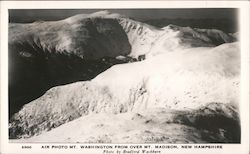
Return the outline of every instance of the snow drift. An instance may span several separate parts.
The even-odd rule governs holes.
[[[232,108],[233,112],[231,122],[233,127],[238,128],[239,123],[237,123],[238,119],[239,82],[239,54],[237,44],[233,43],[220,46],[216,48],[201,49],[182,51],[157,56],[153,58],[140,62],[135,63],[118,65],[113,67],[101,74],[91,81],[85,82],[81,82],[52,88],[41,97],[34,101],[28,104],[11,119],[10,128],[10,136],[14,137],[27,137],[39,134],[44,131],[47,131],[62,124],[82,116],[103,112],[116,114],[127,112],[140,112],[145,110],[157,108],[170,109],[181,111],[187,111],[198,110],[205,107],[214,102],[218,102],[212,111],[213,116],[218,117],[223,116],[232,112],[227,112],[228,108]],[[229,142],[230,138],[223,138],[222,142]],[[231,134],[234,129],[226,129],[227,133]],[[235,142],[239,140],[239,135],[231,141]],[[201,111],[203,116],[209,119],[210,115],[203,115]],[[216,131],[222,128],[219,125]],[[176,59],[179,63],[173,63]],[[218,106],[221,109],[217,110]],[[221,105],[226,107],[220,107]]]
[[[18,142],[54,142],[95,143],[204,143],[211,142],[209,143],[228,142],[240,142],[240,127],[238,123],[238,117],[236,111],[236,109],[221,103],[211,103],[205,107],[202,107],[198,109],[187,111],[179,111],[159,108],[149,109],[135,113],[136,112],[130,112],[118,114],[103,113],[97,114],[91,114],[67,123],[41,135],[32,137],[32,138],[19,140]]]
[[[218,30],[201,29],[169,25],[163,28],[159,28],[129,19],[118,14],[111,14],[105,11],[88,15],[84,14],[71,17],[64,20],[52,22],[43,22],[28,24],[16,24],[10,25],[10,51],[18,55],[21,59],[34,56],[33,50],[23,50],[21,45],[26,44],[27,49],[37,45],[41,52],[46,50],[45,58],[51,59],[55,52],[75,59],[59,59],[51,62],[51,65],[68,62],[66,66],[61,67],[53,73],[59,72],[69,66],[73,72],[79,70],[87,75],[95,72],[88,78],[81,78],[81,80],[88,80],[60,86],[51,85],[46,88],[53,86],[42,96],[23,106],[23,108],[11,117],[9,124],[9,138],[20,138],[33,137],[26,141],[46,141],[49,137],[49,141],[64,142],[89,142],[94,143],[103,142],[122,143],[120,142],[137,143],[151,142],[147,138],[151,138],[153,142],[175,143],[216,142],[240,142],[240,125],[238,113],[240,74],[240,54],[238,44],[233,36]],[[123,62],[119,60],[127,58],[146,59],[143,61],[116,65],[108,69],[112,65]],[[99,67],[103,64],[103,57],[111,58],[111,62],[100,71]],[[76,59],[83,63],[79,68],[72,64]],[[66,136],[60,135],[64,129],[70,130]],[[77,124],[82,128],[80,132],[73,129]],[[94,62],[96,67],[89,67],[90,61]],[[30,78],[36,77],[34,72],[30,71]],[[39,67],[51,67],[41,63]],[[25,66],[34,64],[32,60]],[[93,120],[89,126],[84,125]],[[206,125],[213,122],[214,126]],[[22,44],[16,49],[16,44]],[[177,130],[172,135],[168,133]],[[99,129],[104,131],[96,133]],[[84,65],[86,69],[81,69]],[[56,53],[54,57],[58,57]],[[141,136],[149,136],[144,138]]]

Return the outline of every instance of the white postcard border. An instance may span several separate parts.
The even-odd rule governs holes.
[[[240,30],[241,56],[241,102],[240,106],[241,132],[242,137],[241,144],[187,144],[194,147],[196,145],[212,145],[210,146],[222,145],[223,149],[198,149],[194,148],[190,149],[160,149],[162,154],[163,153],[227,153],[242,154],[249,153],[249,50],[249,1],[1,1],[0,5],[1,17],[0,15],[1,31],[1,39],[0,43],[1,47],[1,110],[1,152],[4,153],[89,153],[103,153],[103,149],[84,149],[78,148],[82,145],[88,145],[90,144],[54,143],[35,144],[33,143],[9,143],[8,136],[8,9],[82,9],[94,9],[128,8],[239,8],[240,10],[239,20]],[[46,145],[50,146],[55,145],[63,145],[67,146],[74,145],[78,147],[77,149],[42,149],[41,146],[46,146]],[[125,145],[132,146],[139,145],[143,146],[148,145],[153,146],[161,144],[91,144],[94,145],[109,145],[113,146],[120,145]],[[32,146],[32,149],[23,149],[22,146]],[[181,146],[186,144],[163,144],[164,145],[176,145]]]

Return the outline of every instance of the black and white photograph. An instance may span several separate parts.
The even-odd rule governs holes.
[[[172,145],[168,148],[178,148],[178,144],[194,145],[199,144],[207,144],[213,148],[232,144],[241,145],[243,140],[242,131],[242,82],[242,43],[240,38],[242,31],[239,22],[240,8],[217,7],[183,8],[118,8],[97,8],[16,8],[8,9],[8,35],[7,44],[8,62],[7,103],[6,113],[8,113],[8,135],[8,144],[51,144],[55,143],[66,144],[102,145],[117,144],[147,144]],[[144,154],[164,153],[155,151],[132,150],[116,154]],[[114,153],[103,150],[103,154]]]
[[[72,142],[95,143],[240,143],[241,132],[238,106],[239,102],[240,70],[240,54],[238,37],[239,31],[237,25],[237,9],[215,9],[136,9],[74,10],[9,10],[9,119],[9,138],[16,142]]]

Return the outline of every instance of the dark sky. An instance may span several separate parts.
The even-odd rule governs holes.
[[[215,19],[226,18],[228,19],[237,18],[237,13],[238,13],[237,9],[225,8],[211,9],[205,8],[201,8],[203,9],[107,9],[108,11],[125,15],[126,16],[136,19],[147,19],[166,18],[170,18],[197,19],[203,19],[210,18]],[[58,20],[66,18],[76,14],[84,13],[88,14],[94,12],[100,11],[106,9],[21,9],[17,10],[9,10],[10,23],[11,22],[31,22],[39,20]]]

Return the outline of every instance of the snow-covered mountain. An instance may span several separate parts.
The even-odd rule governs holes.
[[[38,66],[44,69],[51,68],[43,60],[49,60],[49,64],[60,66],[53,70],[52,74],[69,67],[72,72],[79,70],[81,74],[91,75],[91,77],[72,80],[71,75],[67,74],[72,81],[87,80],[59,86],[50,83],[44,90],[45,94],[27,104],[19,111],[11,117],[9,125],[10,138],[17,138],[32,137],[23,141],[87,142],[139,143],[150,142],[178,143],[213,142],[240,142],[240,124],[238,115],[240,74],[240,54],[238,44],[234,36],[215,29],[202,29],[169,25],[163,28],[159,28],[127,18],[118,14],[112,14],[106,11],[102,11],[89,15],[81,14],[60,21],[46,22],[39,22],[28,24],[9,24],[10,35],[9,39],[10,51],[14,56],[9,58],[18,58],[24,68],[36,64],[37,58],[42,59]],[[106,68],[99,69],[106,57],[111,59]],[[31,79],[41,75],[34,73],[35,67],[28,72]],[[118,64],[130,61],[132,59],[144,60],[132,63]],[[44,82],[33,84],[39,89]],[[76,58],[81,67],[73,65]],[[68,130],[67,135],[60,135],[64,130]],[[95,67],[90,67],[90,63],[96,63]],[[81,127],[81,132],[74,129]],[[64,57],[58,60],[59,55]],[[50,77],[50,81],[56,79]],[[24,66],[22,61],[27,62]],[[207,125],[212,122],[213,126]],[[20,81],[12,84],[19,84]]]
[[[16,44],[24,45],[25,44],[35,47],[37,46],[50,53],[74,54],[84,59],[96,59],[104,57],[113,57],[121,55],[133,55],[137,57],[140,55],[137,50],[143,50],[140,54],[145,54],[150,52],[153,45],[160,40],[158,39],[164,40],[165,44],[171,44],[174,42],[182,43],[193,47],[202,46],[213,46],[236,41],[234,37],[219,30],[213,29],[201,29],[186,27],[181,27],[173,25],[169,25],[163,28],[159,28],[143,23],[127,18],[117,14],[112,14],[107,11],[103,11],[91,14],[79,14],[64,20],[45,22],[42,21],[29,24],[10,24],[9,29],[9,42],[11,49],[15,47]],[[23,51],[19,49],[23,57],[29,57],[33,55],[32,51]],[[171,42],[170,42],[170,38],[175,41]]]

